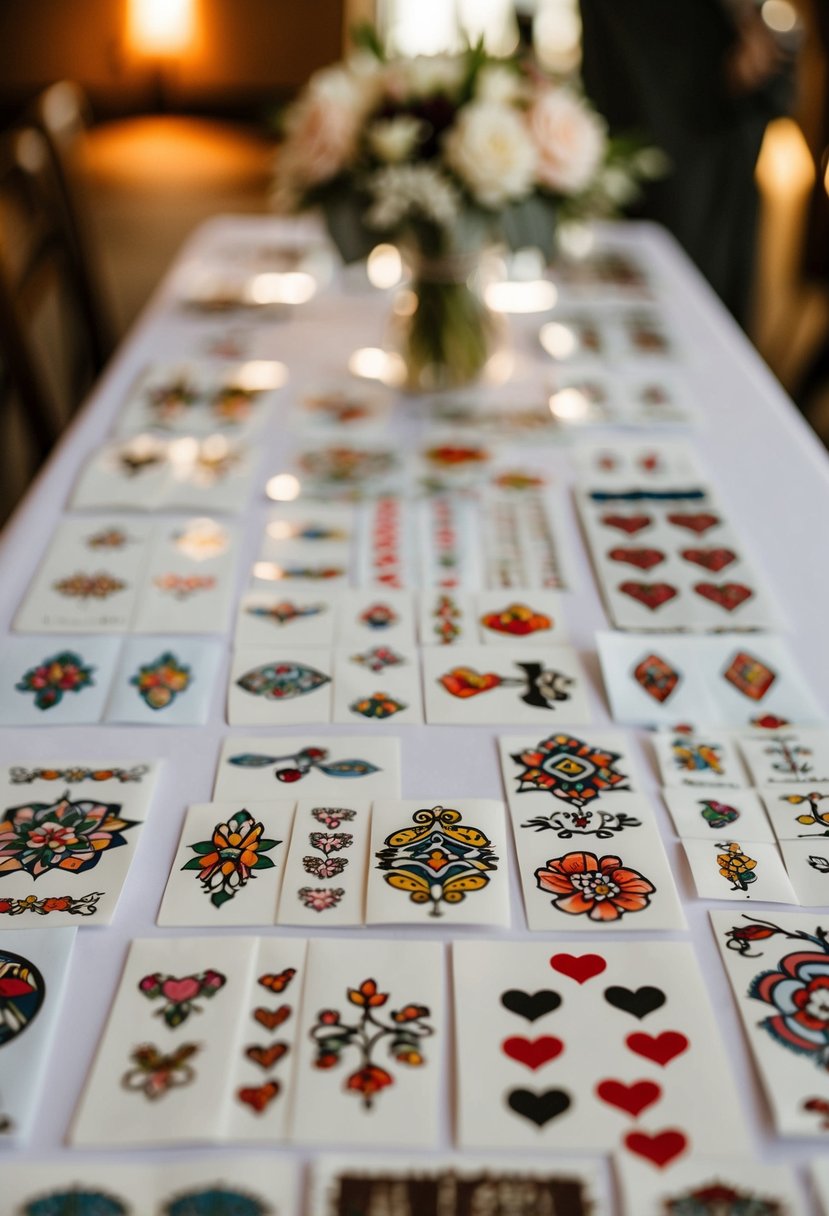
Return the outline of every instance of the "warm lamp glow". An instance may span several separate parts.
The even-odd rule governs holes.
[[[813,186],[815,179],[814,163],[800,126],[790,117],[781,117],[771,122],[766,130],[755,172],[756,180],[764,195],[776,199],[794,197],[807,193]]]
[[[194,0],[130,0],[129,11],[129,34],[130,42],[136,50],[149,55],[174,55],[185,50],[194,36],[195,23]]]

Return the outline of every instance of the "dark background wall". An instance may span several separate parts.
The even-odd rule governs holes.
[[[158,64],[137,53],[128,40],[128,0],[0,0],[0,121],[12,119],[39,89],[57,79],[69,77],[86,88],[98,117],[116,117],[156,108],[160,99],[167,107],[182,112],[214,114],[238,118],[260,118],[271,104],[293,93],[315,68],[340,57],[343,43],[344,0],[195,0],[195,35],[192,46],[180,58],[164,62],[161,94],[158,88]]]

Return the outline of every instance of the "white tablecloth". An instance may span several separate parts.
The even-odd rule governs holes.
[[[670,318],[686,349],[701,426],[690,434],[701,463],[782,608],[790,643],[825,709],[829,707],[829,645],[825,644],[829,570],[826,522],[829,517],[829,462],[823,449],[727,313],[666,233],[648,224],[610,230],[616,240],[645,253],[658,278]],[[34,1138],[14,1153],[18,1161],[69,1153],[62,1143],[106,1018],[130,938],[177,931],[156,929],[154,922],[187,804],[209,801],[221,739],[231,731],[224,721],[226,658],[205,729],[103,727],[8,729],[0,741],[1,762],[165,759],[159,789],[112,927],[80,929]],[[149,361],[199,355],[206,338],[238,320],[185,311],[176,305],[175,280],[211,249],[273,239],[276,220],[222,217],[207,223],[192,239],[4,533],[0,550],[0,627],[6,628],[60,518],[81,462],[107,435],[132,379]],[[660,821],[733,1072],[722,1084],[737,1086],[760,1159],[801,1164],[822,1150],[817,1142],[783,1143],[773,1137],[703,904],[694,898],[689,875],[656,790],[656,775],[642,735],[630,734],[631,748]],[[256,352],[285,361],[293,384],[341,375],[352,349],[381,343],[388,300],[365,287],[352,295],[346,308],[336,286],[270,328]],[[402,737],[403,797],[502,796],[493,728],[393,727],[380,728]],[[594,721],[601,727],[609,721],[595,658],[594,631],[607,626],[567,490],[572,479],[566,446],[552,446],[541,455],[556,486],[552,497],[566,545],[572,587],[565,604],[572,634],[593,678]],[[255,497],[246,518],[239,574],[240,591],[260,542],[267,506],[262,490],[266,477],[285,468],[286,434],[274,426],[264,444]],[[543,375],[543,363],[526,342],[519,353],[520,370],[530,378]],[[525,936],[517,875],[511,860],[514,903],[512,937]],[[416,425],[413,404],[407,403],[398,427],[401,440]],[[450,1113],[446,1110],[442,1147],[451,1148]],[[158,1153],[131,1154],[135,1161],[157,1159]],[[375,728],[347,727],[347,734]]]

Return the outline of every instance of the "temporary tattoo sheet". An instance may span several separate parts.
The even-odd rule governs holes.
[[[737,837],[754,842],[773,843],[775,836],[758,793],[752,790],[715,790],[680,788],[664,788],[662,795],[673,821],[677,835],[682,838],[706,841],[718,846]]]
[[[740,642],[729,636],[698,638],[659,638],[598,632],[596,638],[606,689],[615,721],[638,725],[669,724],[679,721],[729,726],[748,726],[767,716],[810,723],[823,721],[825,713],[803,679],[783,639],[773,635],[758,636]]]
[[[670,502],[674,496],[685,497],[693,494],[696,501],[709,491],[707,486],[701,486],[702,474],[694,447],[686,441],[660,440],[651,443],[638,440],[623,440],[616,438],[612,445],[601,442],[579,442],[573,452],[573,462],[580,481],[605,490],[611,498],[628,492],[632,495],[641,489],[643,502],[653,501],[658,513],[660,502]],[[701,521],[696,521],[696,528],[686,521],[685,527],[689,534],[706,534]],[[665,491],[665,498],[660,495],[649,496],[653,490]],[[683,494],[677,487],[685,489]]]
[[[52,1040],[61,1022],[61,1005],[75,937],[75,928],[40,929],[25,934],[0,930],[0,1139],[25,1139],[32,1132],[38,1099],[47,1073]]]
[[[562,430],[604,426],[640,428],[694,424],[695,418],[686,382],[669,367],[652,372],[631,369],[607,371],[593,366],[564,365],[553,372],[548,408],[549,421]],[[630,468],[632,475],[647,475],[645,447],[637,446],[638,459],[630,460],[625,453],[618,453],[615,445],[611,448],[590,447],[587,454],[579,451],[579,460],[589,475],[606,471],[602,466],[612,462],[612,467]]]
[[[631,792],[629,769],[620,750],[607,746],[608,736],[581,738],[562,732],[543,738],[501,738],[501,762],[515,841],[528,926],[532,930],[568,930],[685,928],[685,920],[651,808],[642,795]]]
[[[228,684],[227,717],[230,725],[262,725],[283,726],[295,724],[317,724],[330,722],[333,666],[331,653],[320,649],[286,646],[277,642],[267,647],[239,647],[233,654]]]
[[[481,558],[481,535],[479,531],[477,502],[467,495],[445,493],[430,495],[412,505],[420,576],[418,586],[433,587],[449,591],[480,586],[482,581]]]
[[[744,834],[733,834],[730,838],[726,836],[714,841],[688,839],[683,841],[683,847],[698,895],[703,899],[742,902],[748,901],[793,904],[798,901],[775,843],[753,842]]]
[[[355,1145],[418,1148],[434,1147],[437,1138],[439,1098],[444,1091],[444,951],[441,943],[366,939],[350,940],[315,938],[309,943],[301,1029],[297,1037],[298,1062],[291,1138],[300,1143],[316,1144],[337,1141]]]
[[[128,630],[133,619],[140,587],[144,584],[147,558],[154,529],[146,520],[117,517],[95,520],[87,517],[65,519],[59,524],[15,617],[14,627],[17,632],[59,633],[64,632],[114,633]]]
[[[236,1052],[242,1048],[244,1014],[249,996],[254,991],[257,948],[255,939],[235,937],[216,938],[193,937],[133,940],[112,1009],[70,1131],[70,1143],[79,1146],[133,1146],[214,1141],[225,1135],[229,1074]]]
[[[242,1041],[231,1062],[230,1102],[226,1106],[223,1139],[271,1143],[287,1138],[296,1072],[298,1023],[307,947],[305,940],[264,937],[256,945],[253,980],[243,997],[244,1011]]]
[[[207,803],[191,806],[188,810],[157,920],[158,925],[190,926],[273,925],[276,921],[276,913],[291,836],[294,800]]]
[[[408,500],[397,496],[386,496],[365,504],[362,510],[362,542],[360,546],[357,579],[360,586],[396,589],[411,587],[415,569],[414,540],[412,534],[411,506]]]
[[[288,374],[282,363],[256,360],[234,366],[205,360],[193,360],[185,362],[158,364],[149,367],[137,380],[125,402],[116,424],[118,435],[140,434],[149,430],[168,435],[202,436],[216,433],[246,437],[261,430],[267,421],[276,391],[284,384]]]
[[[120,643],[118,639],[105,637],[78,638],[53,636],[44,638],[28,637],[8,637],[0,653],[0,726],[83,725],[99,722],[102,716],[114,674]]]
[[[37,767],[15,766],[0,768],[0,926],[29,929],[67,925],[107,925],[112,918],[152,799],[158,768],[152,763],[98,764],[72,763]]]
[[[790,1168],[732,1157],[680,1159],[664,1172],[655,1170],[652,1166],[626,1156],[617,1158],[615,1166],[623,1201],[622,1216],[679,1216],[683,1213],[711,1216],[716,1212],[762,1216],[809,1216]]]
[[[125,641],[115,677],[106,717],[106,722],[182,726],[196,726],[205,724],[208,718],[214,685],[223,656],[222,644],[217,641],[197,641],[186,637],[169,640],[154,638],[136,638]]]
[[[278,920],[283,925],[352,926],[365,924],[364,908],[370,839],[371,803],[357,799],[343,804],[319,802],[313,799],[300,799],[296,810],[291,845],[286,864]]]
[[[734,1154],[748,1149],[748,1139],[734,1087],[722,1083],[730,1072],[691,945],[680,942],[597,943],[588,951],[572,951],[572,942],[528,942],[458,941],[453,945],[459,1142],[464,1149],[531,1149],[537,1152],[580,1150],[588,1143],[595,1152],[619,1151],[661,1168],[693,1153],[713,1153],[727,1143]]]
[[[423,723],[423,715],[419,654],[415,647],[404,650],[383,643],[360,650],[340,648],[334,656],[333,721],[338,723],[369,722],[383,722],[393,718],[395,722]]]
[[[754,783],[759,786],[776,784],[787,785],[807,783],[811,789],[816,783],[829,782],[829,731],[821,728],[784,728],[756,737],[742,737],[739,746]]]
[[[555,719],[574,724],[589,722],[591,717],[587,693],[587,677],[575,650],[567,646],[551,646],[542,650],[536,645],[515,643],[511,648],[467,645],[454,647],[449,651],[435,647],[423,648],[422,655],[425,709],[427,722],[431,724],[456,724],[541,723]]]
[[[471,1216],[478,1213],[523,1216],[545,1213],[555,1216],[608,1216],[607,1195],[599,1165],[584,1160],[561,1162],[547,1160],[540,1166],[510,1159],[457,1157],[419,1159],[387,1157],[318,1157],[314,1163],[309,1216],[349,1216],[354,1213],[383,1212],[430,1216]]]
[[[826,1055],[829,1020],[825,995],[829,978],[829,927],[820,912],[740,914],[734,912],[711,912],[711,921],[754,1060],[766,1092],[775,1128],[781,1136],[825,1137],[829,1131],[829,1088],[826,1071]]]
[[[370,924],[414,923],[428,927],[443,924],[510,926],[510,909],[506,827],[503,803],[478,799],[455,799],[445,806],[424,799],[399,801],[376,800],[373,807],[371,847],[365,920]]]
[[[680,490],[662,489],[579,490],[577,499],[595,570],[610,617],[618,629],[646,631],[692,631],[750,630],[775,628],[775,616],[762,585],[744,557],[742,547],[727,528],[725,516],[707,489]]]
[[[324,590],[296,592],[252,592],[242,597],[238,612],[235,637],[235,647],[271,647],[279,645],[330,649],[333,642],[336,598]]]
[[[254,449],[219,432],[200,438],[189,435],[167,440],[147,433],[104,444],[94,452],[81,472],[71,498],[72,510],[200,510],[236,514],[244,509],[250,497],[255,470]]]
[[[240,536],[238,529],[208,518],[157,526],[132,626],[135,633],[224,633],[228,627],[235,590],[234,579]]]
[[[161,1216],[183,1216],[188,1212],[236,1210],[248,1216],[296,1216],[296,1189],[293,1163],[274,1155],[267,1157],[261,1155],[249,1157],[236,1155],[207,1160],[201,1154],[197,1159],[153,1165],[117,1164],[36,1161],[18,1165],[4,1164],[4,1199],[15,1213],[33,1214],[41,1211],[70,1212],[80,1204],[109,1216],[127,1216],[131,1213],[157,1213]]]
[[[654,285],[648,264],[641,256],[603,242],[588,252],[578,255],[573,254],[557,257],[551,269],[551,276],[563,298],[567,300],[571,298],[632,301],[653,299]]]
[[[706,789],[742,789],[748,781],[735,743],[730,733],[719,729],[709,730],[701,726],[695,730],[683,726],[672,730],[658,730],[652,737],[659,771],[663,784],[668,787],[700,787]]]
[[[543,478],[520,470],[507,470],[493,479],[491,490],[479,498],[480,533],[484,559],[484,585],[491,589],[507,588],[562,589],[567,585],[561,559],[561,547],[545,496]]]
[[[400,797],[400,748],[398,739],[389,737],[345,736],[337,734],[304,738],[300,736],[232,737],[225,739],[218,765],[214,793],[215,799],[271,799],[289,794],[347,803],[349,798],[371,799],[379,796]]]

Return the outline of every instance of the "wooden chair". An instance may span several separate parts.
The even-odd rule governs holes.
[[[72,81],[59,81],[42,92],[31,106],[30,113],[32,124],[38,127],[46,137],[55,177],[57,196],[62,210],[67,239],[71,247],[76,265],[76,282],[81,305],[84,310],[96,371],[101,371],[115,345],[114,332],[101,284],[97,261],[91,236],[80,161],[85,135],[91,121],[91,110],[85,92]]]
[[[48,143],[42,132],[31,126],[8,132],[0,141],[0,489],[5,495],[0,512],[20,493],[67,423],[94,379],[99,366],[99,350],[91,333],[77,254],[65,223],[66,217]]]

